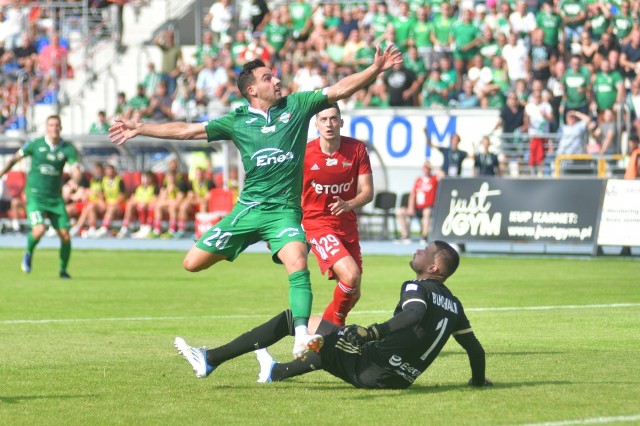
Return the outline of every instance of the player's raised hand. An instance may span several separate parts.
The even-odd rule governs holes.
[[[121,145],[131,138],[133,138],[139,134],[137,127],[135,122],[121,118],[114,118],[115,123],[109,128],[109,137],[112,143],[119,145]]]
[[[389,44],[382,53],[378,44],[376,47],[376,52],[374,58],[374,63],[380,71],[385,71],[393,66],[393,65],[402,63],[403,61],[402,54],[393,44]]]

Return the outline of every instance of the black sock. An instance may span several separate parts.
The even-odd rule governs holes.
[[[285,363],[278,363],[274,365],[271,375],[272,381],[280,381],[292,377],[304,374],[316,370],[322,370],[322,364],[320,355],[316,353],[310,353],[304,361],[299,359]]]
[[[258,349],[267,347],[275,343],[285,337],[293,334],[293,324],[292,315],[290,310],[286,310],[265,323],[243,334],[227,344],[213,349],[207,350],[207,363],[213,366],[217,366],[226,361],[241,355]]]

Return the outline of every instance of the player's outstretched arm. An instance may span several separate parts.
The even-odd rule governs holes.
[[[395,46],[389,45],[383,52],[379,51],[381,46],[377,45],[373,64],[361,72],[347,76],[328,88],[327,95],[330,103],[349,97],[364,87],[382,72],[386,71],[396,64],[403,63],[402,54]]]
[[[2,178],[16,163],[22,159],[22,156],[21,151],[17,151],[5,165],[0,172],[0,178]]]
[[[473,332],[469,330],[470,331],[462,334],[455,334],[454,337],[459,344],[464,348],[468,355],[472,373],[472,377],[467,384],[480,387],[487,386],[491,386],[493,383],[485,375],[485,351]]]
[[[128,140],[140,135],[163,139],[177,139],[181,140],[202,139],[207,139],[207,136],[204,124],[200,123],[193,123],[177,122],[157,124],[147,123],[136,123],[130,120],[126,120],[122,118],[116,118],[114,123],[109,130],[109,138],[113,144],[121,145]]]

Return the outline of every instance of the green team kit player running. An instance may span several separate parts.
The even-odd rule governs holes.
[[[60,116],[55,115],[47,117],[45,136],[27,142],[23,147],[19,149],[0,172],[0,179],[19,161],[25,157],[31,157],[31,165],[25,190],[27,198],[26,208],[27,216],[30,226],[30,231],[21,267],[26,274],[31,272],[33,252],[45,232],[45,217],[49,218],[51,224],[58,234],[61,242],[59,278],[67,279],[71,278],[67,271],[71,250],[71,242],[69,233],[70,225],[61,191],[62,184],[61,179],[65,164],[75,165],[77,161],[77,153],[74,147],[60,138],[60,134],[62,129]]]
[[[383,51],[377,46],[372,65],[360,72],[346,77],[329,87],[313,92],[302,92],[283,97],[281,93],[280,81],[262,61],[254,60],[244,65],[238,77],[238,89],[250,103],[208,123],[172,123],[158,124],[138,123],[118,118],[110,129],[110,141],[119,145],[139,135],[168,139],[183,139],[232,140],[240,152],[246,177],[244,188],[232,211],[199,239],[187,254],[183,262],[184,269],[194,272],[204,270],[223,260],[232,261],[249,246],[260,241],[268,241],[274,262],[283,264],[289,276],[289,298],[295,332],[293,354],[295,358],[304,358],[311,351],[318,351],[323,343],[322,335],[308,335],[308,323],[311,311],[312,295],[307,260],[308,249],[302,224],[301,198],[304,160],[309,124],[313,115],[339,100],[349,97],[372,81],[382,72],[403,61],[401,54],[392,44]]]

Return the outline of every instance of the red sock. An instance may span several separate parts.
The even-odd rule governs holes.
[[[329,303],[323,314],[323,319],[331,322],[340,326],[345,326],[345,319],[352,306],[352,300],[355,294],[355,288],[347,285],[339,281],[334,290],[334,294],[332,302]]]
[[[146,216],[147,216],[145,207],[138,207],[137,210],[138,220],[140,224],[144,224],[146,221]]]
[[[147,219],[146,224],[148,225],[152,225],[154,221],[154,210],[151,208],[149,208],[147,216]]]
[[[176,221],[172,219],[170,219],[169,224],[169,231],[170,233],[174,233],[176,230]]]
[[[160,218],[155,218],[154,223],[154,232],[157,234],[159,234],[161,230],[161,222]]]
[[[181,220],[179,221],[178,222],[178,230],[183,231],[185,231],[186,226],[186,222]]]

